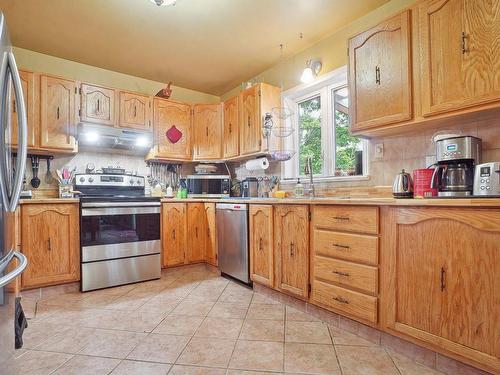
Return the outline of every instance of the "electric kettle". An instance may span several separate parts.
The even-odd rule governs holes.
[[[412,178],[410,174],[405,172],[404,168],[400,173],[396,175],[393,185],[393,194],[394,198],[413,198],[413,183]]]

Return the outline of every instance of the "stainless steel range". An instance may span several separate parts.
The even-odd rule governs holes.
[[[160,211],[160,198],[145,196],[145,177],[125,174],[121,170],[113,171],[107,173],[77,174],[75,178],[75,190],[81,191],[80,208],[81,274],[81,291],[87,291],[159,278],[161,274]]]

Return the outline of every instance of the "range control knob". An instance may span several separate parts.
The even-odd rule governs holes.
[[[88,181],[91,183],[94,181],[93,177],[90,177]]]
[[[131,178],[129,181],[130,184],[133,184],[134,182],[133,178],[132,180]]]
[[[83,183],[84,181],[85,183],[85,178],[84,177],[80,177],[79,181]]]

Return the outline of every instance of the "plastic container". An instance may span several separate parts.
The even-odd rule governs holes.
[[[304,187],[300,181],[298,178],[297,183],[294,188],[294,196],[298,198],[300,198],[304,196]]]
[[[438,195],[438,189],[430,187],[433,173],[434,173],[434,169],[418,169],[413,171],[414,195],[415,198],[425,198],[434,197]]]

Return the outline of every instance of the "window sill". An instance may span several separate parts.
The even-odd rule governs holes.
[[[370,175],[365,175],[363,176],[342,176],[320,177],[313,177],[313,183],[334,182],[345,182],[362,181],[366,181],[370,180]],[[281,184],[288,185],[296,184],[298,178],[300,178],[302,182],[309,183],[309,176],[299,176],[299,177],[283,179],[280,182]]]

